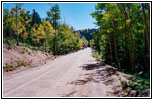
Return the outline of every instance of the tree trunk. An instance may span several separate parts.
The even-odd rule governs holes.
[[[148,10],[148,14],[149,24],[150,22],[150,8],[149,3],[146,3],[146,5]]]
[[[145,31],[146,37],[146,39],[148,43],[148,53],[150,57],[150,42],[148,30],[148,26],[147,26],[145,13],[144,8],[144,4],[142,2],[142,8],[143,16],[145,28],[146,33]]]
[[[56,19],[54,19],[54,28],[55,30],[54,37],[53,41],[54,39],[53,44],[54,44],[53,48],[54,56],[56,55]]]
[[[54,40],[54,57],[56,54],[56,31],[55,29]]]
[[[115,61],[117,64],[117,56],[118,56],[117,52],[117,48],[116,37],[116,32],[115,34],[116,30],[116,26],[114,28],[115,32],[114,33],[114,44],[115,56]],[[114,25],[116,25],[116,21],[115,23],[114,21]]]
[[[100,46],[99,41],[99,37],[97,37],[97,47],[98,53],[100,56]]]
[[[110,64],[112,64],[112,51],[111,44],[110,33],[108,33],[109,46],[110,52]]]
[[[135,65],[134,60],[134,52],[133,39],[131,29],[131,24],[129,27],[130,32],[130,36],[131,46],[131,60],[132,72],[136,71],[135,70],[135,66],[133,65]]]
[[[130,38],[129,36],[131,43],[131,56],[130,59],[131,57],[131,62],[132,72],[135,72],[135,68],[134,55],[134,47],[133,42],[132,31],[131,26],[132,28],[131,24],[132,26],[131,21],[129,25],[128,24],[129,30],[130,35],[129,33],[130,36]],[[129,17],[127,18],[130,18],[130,6],[128,7],[129,13]]]
[[[46,48],[47,44],[47,40],[45,38],[45,53],[47,50],[47,46]]]
[[[115,58],[117,64],[117,48],[116,39],[116,35],[114,31],[114,44],[115,54]]]
[[[16,2],[16,32],[17,38],[16,36],[17,40],[17,45],[19,45],[19,40],[18,27],[18,6]]]
[[[124,57],[126,57],[126,11],[124,6],[124,11],[125,23],[125,29],[124,42]]]

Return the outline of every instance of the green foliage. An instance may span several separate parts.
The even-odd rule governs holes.
[[[95,47],[94,48],[95,43],[93,39],[89,41],[90,45],[90,47],[94,49]]]
[[[122,74],[123,76],[128,77],[133,77],[134,75],[123,73]]]
[[[123,89],[127,89],[125,88],[130,87],[133,89],[147,92],[150,92],[150,79],[136,74],[131,75],[133,74],[128,74],[122,73],[123,76],[129,79],[129,82],[125,84],[122,85],[124,86]]]
[[[25,53],[29,51],[25,48],[22,48],[21,51],[21,53],[25,54]]]
[[[78,30],[74,32],[79,32],[81,36],[81,37],[85,37],[88,42],[93,38],[92,34],[94,33],[98,33],[98,29],[85,29],[81,30]]]
[[[21,51],[21,53],[25,54],[26,52],[28,55],[32,55],[32,53],[28,50],[26,48],[22,48]],[[27,47],[29,47],[28,45]]]
[[[10,46],[11,47],[13,47],[16,42],[16,40],[14,39],[8,39],[4,38],[3,40],[3,44],[4,43]]]
[[[123,84],[122,82],[122,87],[123,91],[127,89],[128,85],[125,81]]]
[[[7,63],[5,67],[3,67],[5,71],[9,71],[13,69],[14,67],[12,65],[8,64]]]
[[[4,8],[3,11],[3,17],[4,37],[3,42],[6,44],[10,45],[10,46],[15,44],[18,41],[20,45],[28,47],[33,50],[41,50],[52,54],[52,52],[54,48],[54,38],[56,37],[55,45],[56,47],[56,54],[59,55],[65,54],[76,51],[83,48],[84,44],[88,45],[88,42],[84,36],[80,36],[80,33],[73,30],[73,28],[65,24],[59,24],[60,14],[60,10],[58,5],[56,4],[52,6],[51,4],[51,8],[47,13],[48,17],[44,20],[41,20],[41,19],[38,13],[34,10],[33,11],[31,15],[29,14],[30,12],[23,8],[22,9],[22,5],[18,4],[16,4],[14,8],[10,9],[12,10],[10,12],[9,10]],[[31,52],[24,48],[22,48],[21,51],[22,54],[27,53],[31,56]],[[16,21],[16,13],[18,18]],[[55,29],[56,31],[56,36],[55,33]],[[16,38],[18,37],[19,39]],[[17,22],[17,26],[16,24]]]
[[[3,10],[3,36],[6,37],[11,37],[12,34],[11,33],[12,29],[11,28],[12,21],[14,21],[9,17],[11,17],[10,14],[9,9],[5,8]]]
[[[53,7],[52,5],[50,11],[47,12],[48,17],[47,18],[53,26],[55,30],[55,28],[56,28],[58,24],[58,20],[60,19],[60,10],[58,4],[54,4]]]
[[[100,61],[102,61],[102,56],[97,53],[99,52],[95,52],[93,55],[93,57]]]
[[[17,66],[16,67],[26,66],[26,62],[22,61],[17,61]]]
[[[135,82],[131,82],[131,81],[128,83],[130,87],[131,86],[133,88],[137,88],[138,85],[139,87],[139,84]]]
[[[57,42],[56,46],[57,54],[66,54],[72,52],[73,52],[82,48],[83,42],[84,41],[86,41],[87,42],[85,38],[80,39],[80,37],[79,33],[75,32],[76,33],[73,33],[73,29],[68,26],[69,25],[63,24],[59,26],[58,32],[56,37],[58,41]]]
[[[41,19],[39,15],[35,10],[36,9],[33,9],[33,13],[31,14],[32,18],[32,21],[30,23],[32,27],[34,24],[41,24]]]
[[[128,86],[136,90],[142,90],[140,91],[145,90],[146,90],[145,86],[146,85],[135,82],[131,82],[131,80],[128,84]],[[148,89],[147,88],[147,90],[148,90]]]
[[[143,75],[149,72],[150,71],[150,67],[148,51],[147,42],[145,32],[145,26],[143,20],[143,14],[141,9],[141,5],[137,3],[98,3],[95,7],[95,12],[91,13],[91,16],[96,19],[96,23],[95,23],[98,27],[99,32],[94,34],[92,34],[93,40],[90,41],[90,46],[94,49],[100,54],[102,53],[104,61],[109,64],[114,66],[118,68],[119,70],[133,73],[137,73],[143,71]],[[148,26],[150,26],[149,20],[147,16],[146,21]],[[148,12],[146,8],[145,15],[148,16]]]
[[[82,35],[81,39],[88,47],[88,40],[83,36]]]
[[[12,71],[18,67],[25,66],[27,66],[27,63],[23,61],[16,61],[17,65],[16,66],[10,65],[12,64],[7,64],[3,67],[4,71]]]

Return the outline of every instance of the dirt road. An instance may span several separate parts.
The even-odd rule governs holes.
[[[34,68],[11,75],[12,76],[3,77],[3,96],[6,97],[97,97],[116,96],[116,95],[120,90],[121,92],[120,84],[116,75],[114,75],[115,71],[115,70],[106,65],[95,60],[92,56],[92,51],[90,48],[86,48],[86,49],[70,54],[63,56],[60,57],[42,66]],[[114,90],[114,87],[118,87],[118,90]],[[114,84],[112,83],[115,82]]]

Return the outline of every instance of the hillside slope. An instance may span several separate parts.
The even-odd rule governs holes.
[[[36,51],[32,50],[27,47],[21,46],[15,46],[12,48],[11,48],[7,45],[3,44],[3,62],[4,72],[12,71],[16,69],[26,69],[21,67],[27,67],[29,68],[39,66],[47,63],[47,61],[55,59],[55,57],[49,54],[38,50]]]

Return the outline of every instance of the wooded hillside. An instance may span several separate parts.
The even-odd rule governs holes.
[[[72,52],[78,50],[82,48],[83,44],[86,40],[85,38],[81,38],[80,34],[76,32],[72,32],[74,31],[71,27],[64,23],[60,23],[59,20],[61,18],[59,6],[57,4],[53,5],[52,4],[50,9],[46,9],[46,13],[48,17],[45,19],[40,18],[39,14],[34,9],[32,13],[30,15],[30,11],[26,11],[26,9],[21,7],[24,5],[22,4],[17,3],[13,6],[16,6],[10,10],[6,8],[3,9],[3,38],[4,36],[3,42],[9,45],[14,45],[14,44],[27,46],[31,48],[32,49],[38,49],[51,53],[55,55],[68,54],[66,53]]]

